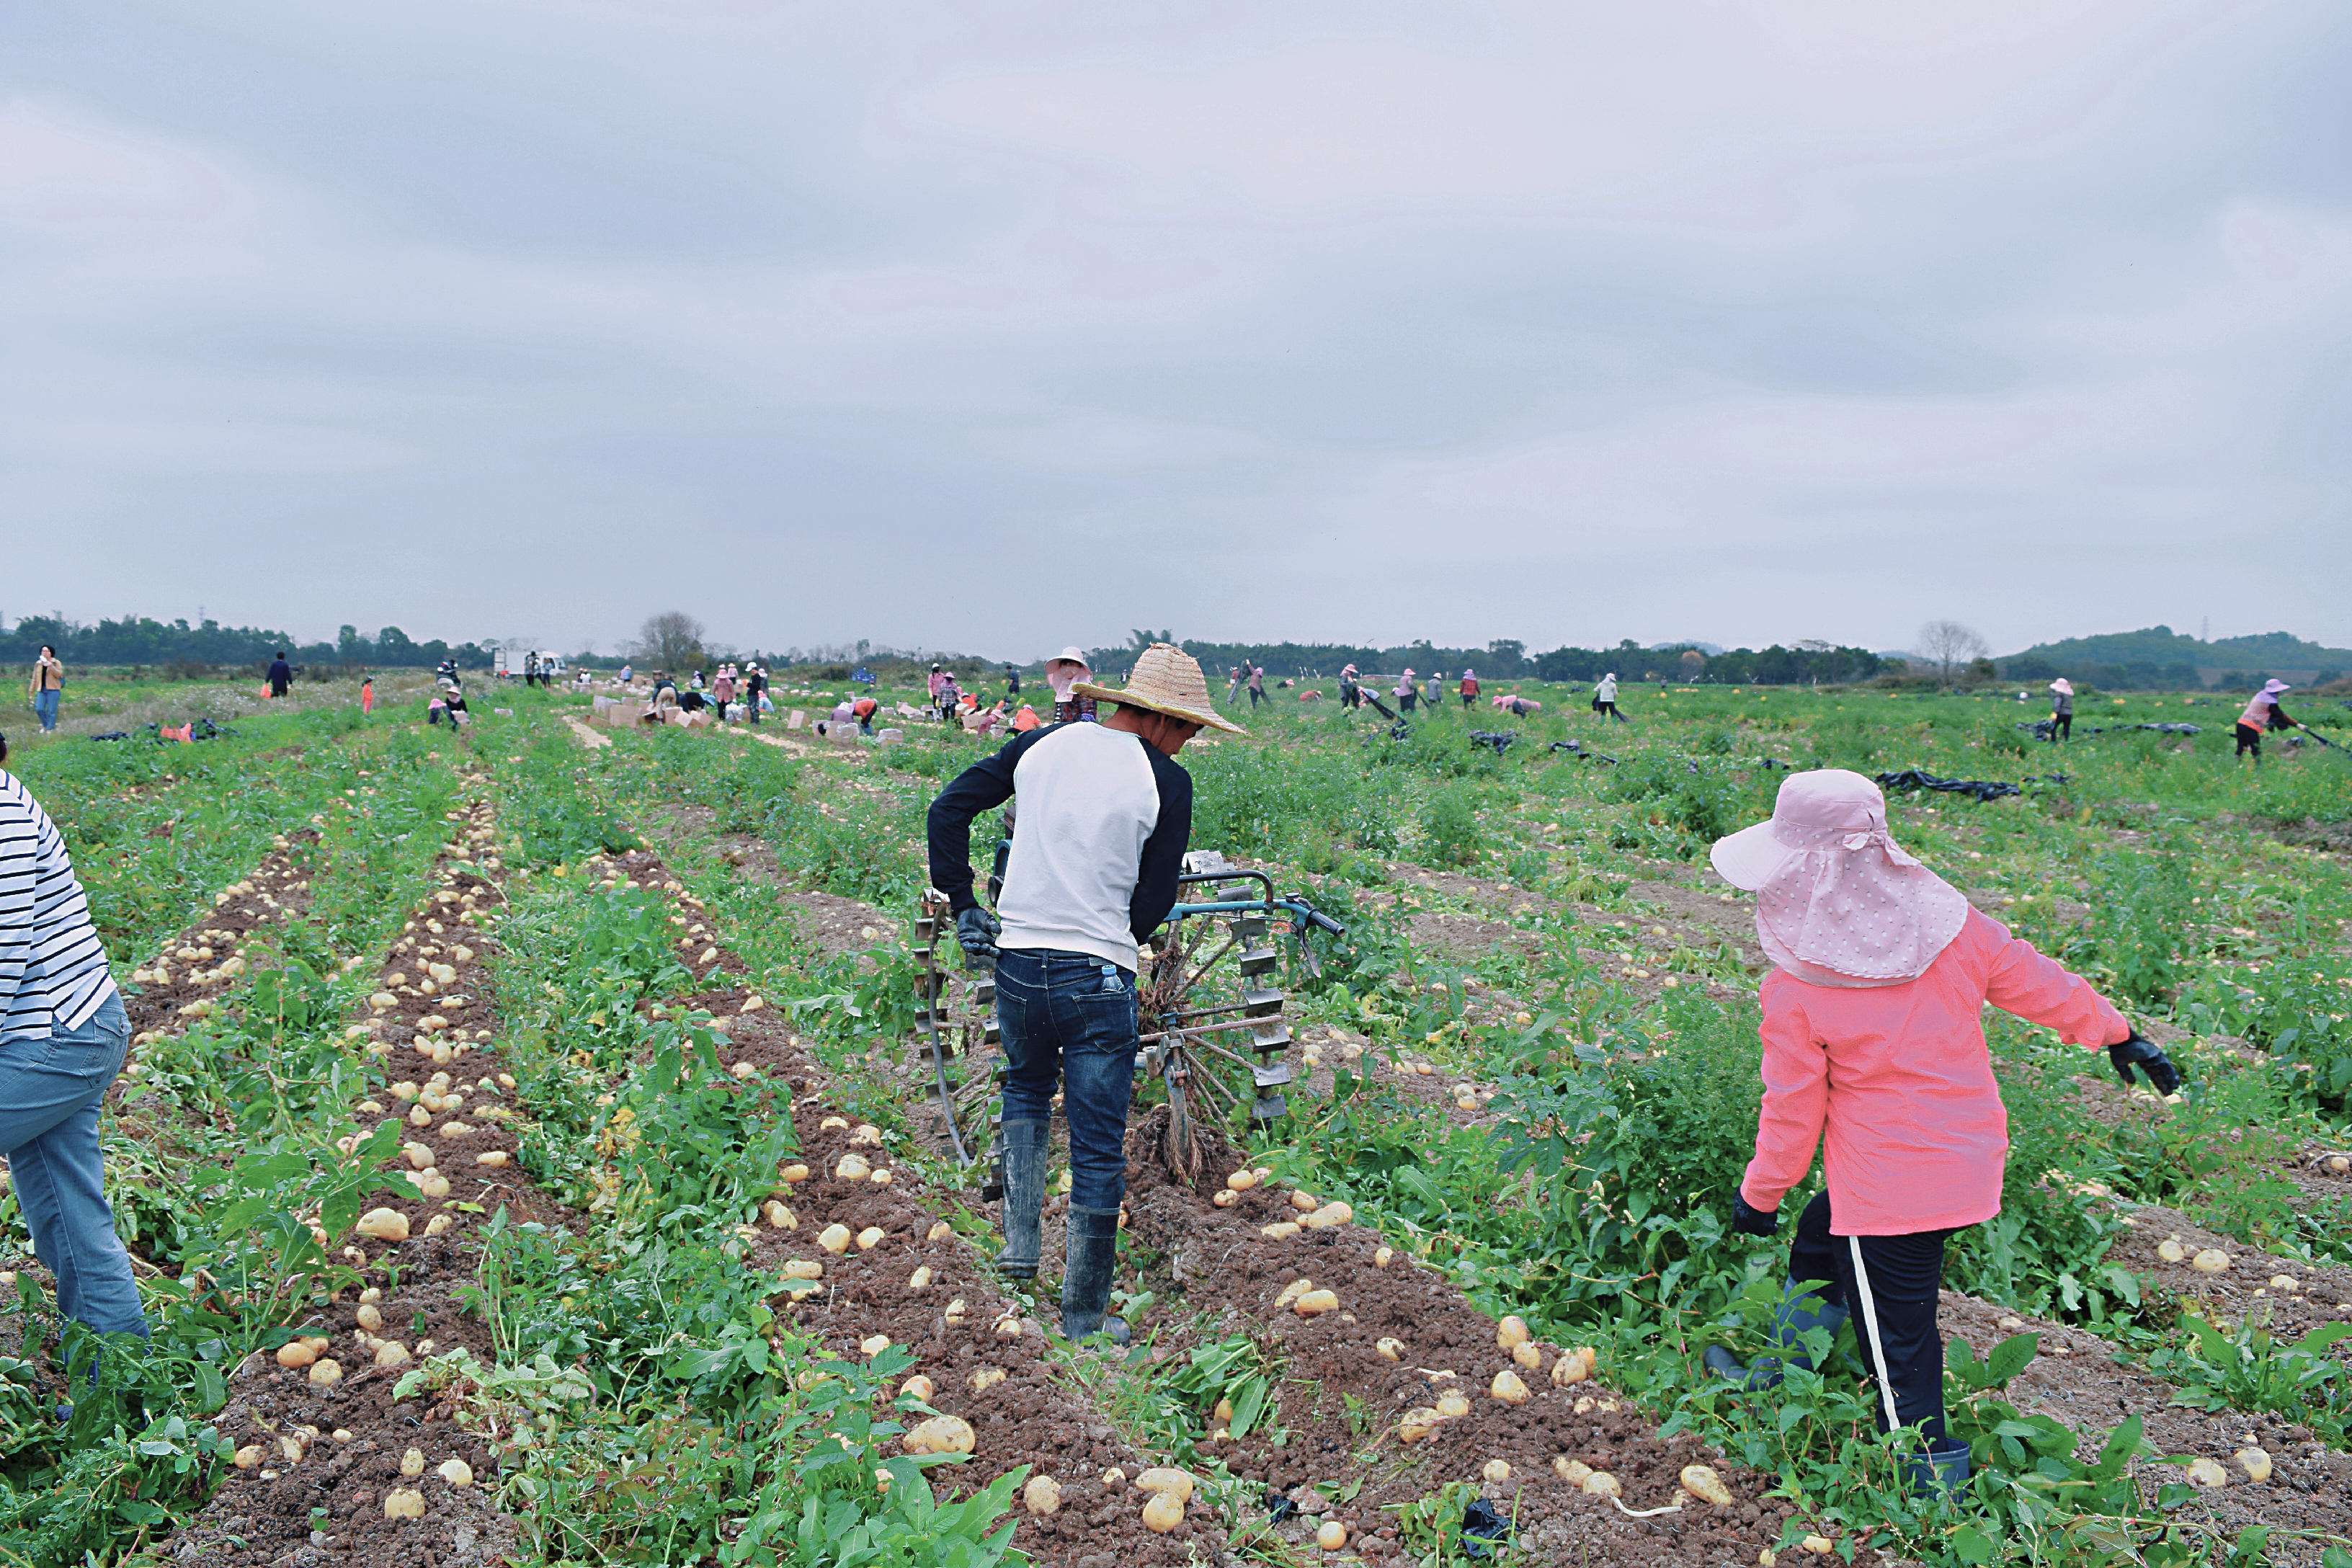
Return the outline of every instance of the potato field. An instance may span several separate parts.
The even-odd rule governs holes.
[[[62,1323],[12,1196],[0,1194],[0,1565],[658,1564],[1402,1564],[2263,1563],[2352,1568],[2352,759],[2315,742],[2232,763],[2227,697],[2084,697],[2070,744],[2038,742],[2014,699],[1780,689],[1625,689],[1618,725],[1557,689],[1527,718],[1450,707],[1391,724],[1279,690],[1245,737],[1186,748],[1198,795],[1192,839],[1345,929],[1270,934],[1288,1082],[1270,1123],[1195,1099],[1198,1167],[1171,1170],[1161,1083],[1139,1076],[1114,1306],[1135,1329],[1125,1352],[1072,1347],[1056,1333],[1062,1205],[1049,1194],[1036,1294],[994,1276],[995,1206],[982,1196],[992,1050],[950,939],[936,1007],[925,993],[923,811],[942,784],[992,744],[908,719],[899,741],[838,745],[799,728],[592,727],[584,695],[478,690],[469,731],[428,727],[415,696],[240,718],[198,744],[60,736],[10,761],[64,831],[126,996],[135,1043],[103,1122],[110,1190],[155,1333],[143,1353]],[[1753,905],[1707,868],[1709,840],[1765,816],[1787,770],[1820,764],[2016,786],[2005,793],[1889,787],[1894,837],[1985,910],[2104,989],[2183,1070],[2177,1103],[2118,1085],[2103,1055],[1989,1013],[2012,1142],[2000,1217],[1954,1237],[1943,1296],[1951,1430],[1973,1447],[1976,1479],[1953,1501],[1913,1496],[1849,1362],[1748,1394],[1701,1368],[1709,1344],[1756,1353],[1780,1294],[1788,1246],[1728,1228],[1760,1096]],[[947,1107],[982,1158],[960,1166],[930,1047],[932,1017],[953,1047]],[[2347,744],[2352,703],[2321,694],[2294,710]],[[839,695],[785,685],[779,703],[819,712]],[[973,836],[982,882],[998,833],[994,813]]]

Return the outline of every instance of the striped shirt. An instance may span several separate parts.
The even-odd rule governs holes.
[[[74,874],[59,831],[16,776],[0,769],[0,1040],[44,1037],[81,1026],[115,991],[108,959],[89,915],[88,900]]]

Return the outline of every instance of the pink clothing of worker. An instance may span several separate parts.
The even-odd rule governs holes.
[[[1782,1363],[1811,1367],[1803,1336],[1816,1327],[1834,1332],[1851,1316],[1880,1390],[1880,1429],[1916,1428],[1924,1447],[1905,1464],[1914,1490],[1951,1492],[1969,1479],[1969,1447],[1944,1428],[1942,1343],[1937,1320],[1945,1246],[1951,1233],[1999,1213],[2008,1143],[2006,1117],[1980,1022],[1986,1002],[2055,1029],[2071,1044],[2105,1047],[2126,1083],[2134,1063],[2166,1090],[2179,1083],[2170,1063],[2088,985],[1968,904],[1960,893],[1892,842],[1879,787],[1856,773],[1820,769],[1784,780],[1771,819],[1717,842],[1710,858],[1727,882],[1758,894],[1757,937],[1776,967],[1760,985],[1763,1097],[1755,1151],[1732,1206],[1735,1230],[1768,1236],[1779,1227],[1780,1204],[1822,1147],[1827,1189],[1800,1214],[1774,1333],[1776,1355],[1745,1367],[1721,1345],[1705,1352],[1708,1367],[1752,1390],[1779,1383]]]

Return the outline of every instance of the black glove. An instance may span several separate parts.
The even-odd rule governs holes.
[[[1778,1207],[1770,1211],[1759,1211],[1748,1204],[1741,1194],[1735,1193],[1735,1201],[1733,1227],[1735,1231],[1758,1236],[1769,1236],[1777,1230],[1780,1220]]]
[[[959,912],[956,917],[956,936],[969,960],[993,962],[999,955],[994,939],[1001,931],[1001,922],[986,909],[976,904]]]
[[[2133,1066],[2136,1062],[2146,1073],[2151,1085],[2160,1093],[2168,1095],[2177,1092],[2179,1085],[2179,1074],[2162,1050],[2135,1031],[2127,1040],[2107,1047],[2111,1062],[2124,1083],[2128,1087],[2135,1082]]]

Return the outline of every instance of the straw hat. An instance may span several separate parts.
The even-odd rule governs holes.
[[[1198,660],[1171,645],[1155,642],[1139,657],[1124,690],[1081,680],[1072,687],[1074,693],[1166,715],[1200,725],[1244,735],[1248,731],[1216,714]]]

